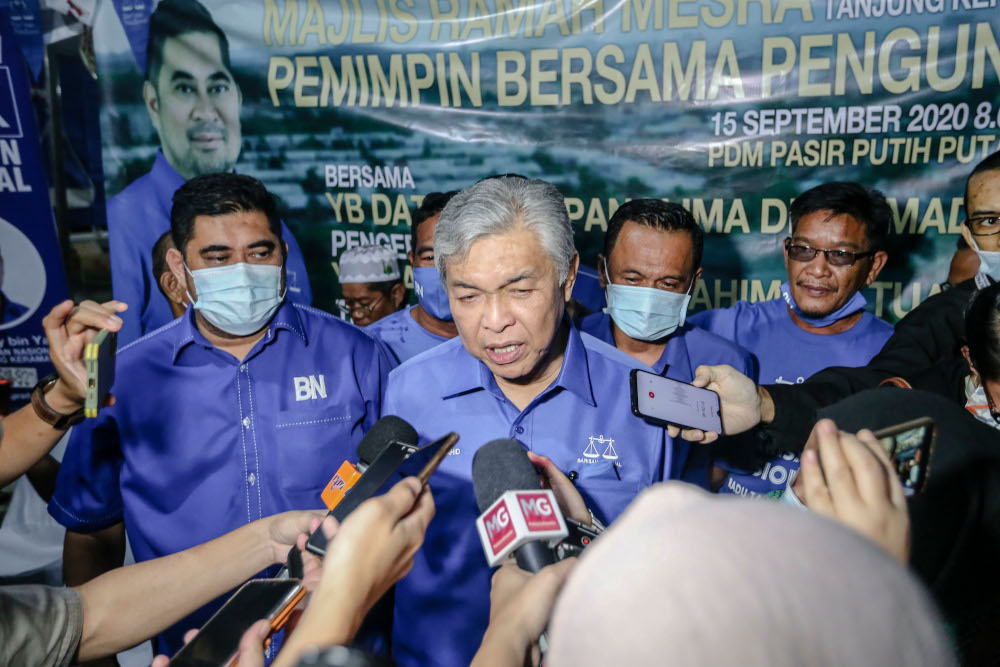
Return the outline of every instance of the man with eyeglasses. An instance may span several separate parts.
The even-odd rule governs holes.
[[[348,250],[341,255],[339,269],[339,276],[346,309],[350,315],[352,322],[360,327],[369,325],[400,310],[404,306],[406,289],[402,282],[397,259],[392,249],[377,245],[363,245]]]
[[[782,298],[757,303],[739,302],[731,308],[706,311],[690,317],[691,323],[737,343],[753,354],[759,383],[796,385],[829,366],[857,367],[867,364],[880,350],[893,333],[893,327],[863,309],[867,302],[860,290],[874,282],[888,259],[882,247],[891,221],[891,211],[882,193],[856,183],[834,182],[817,186],[795,199],[790,210],[792,236],[784,240],[784,256],[788,281],[781,286]],[[794,453],[782,452],[768,461],[746,456],[745,446],[738,452],[722,453],[714,481],[720,492],[748,495],[780,496],[798,469],[799,460]]]

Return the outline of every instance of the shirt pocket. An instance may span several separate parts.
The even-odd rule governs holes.
[[[275,424],[278,445],[277,460],[280,485],[293,504],[289,507],[322,507],[320,493],[344,461],[356,459],[355,444],[352,433],[355,422],[361,418],[361,410],[353,410],[351,405],[330,405],[321,407],[295,407],[278,411]]]
[[[585,477],[581,474],[576,481],[576,487],[583,497],[588,507],[592,510],[596,517],[604,523],[609,524],[616,519],[639,493],[642,489],[643,485],[635,481],[619,479],[614,471],[610,471],[610,476],[604,474]]]

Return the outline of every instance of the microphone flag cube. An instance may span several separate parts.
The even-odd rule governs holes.
[[[550,489],[526,491],[509,491],[500,496],[477,520],[476,524],[483,546],[486,557],[491,567],[498,565],[510,554],[525,543],[538,540],[556,541],[568,536],[568,530],[554,494]]]

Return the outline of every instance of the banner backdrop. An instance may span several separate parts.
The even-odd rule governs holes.
[[[54,305],[67,298],[68,290],[54,222],[38,132],[32,105],[28,70],[16,34],[4,10],[0,12],[0,377],[12,380],[12,407],[18,407],[30,399],[30,391],[39,379],[53,370],[41,321]]]
[[[884,191],[895,213],[888,266],[866,294],[874,313],[893,322],[941,287],[959,234],[964,179],[976,162],[1000,147],[1000,11],[995,0],[205,0],[204,4],[228,38],[232,71],[240,87],[242,147],[236,169],[260,178],[281,200],[283,214],[306,254],[316,306],[336,312],[338,256],[347,248],[370,241],[392,247],[403,257],[408,248],[411,214],[425,193],[462,188],[483,177],[508,171],[549,180],[562,189],[584,263],[594,267],[609,216],[627,198],[658,197],[681,202],[707,230],[704,279],[693,292],[692,310],[776,297],[784,275],[780,242],[788,233],[787,205],[800,192],[827,180],[856,180]],[[104,99],[102,127],[109,197],[149,169],[159,143],[141,96],[143,75],[126,35],[145,37],[134,21],[148,14],[134,7],[126,28],[109,1],[102,3],[94,34]]]

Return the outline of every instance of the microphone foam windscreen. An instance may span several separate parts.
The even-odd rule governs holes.
[[[474,456],[472,467],[472,475],[475,492],[480,512],[484,512],[490,506],[504,493],[511,490],[531,490],[541,488],[537,472],[528,457],[525,448],[515,440],[507,438],[490,441],[478,449]]]
[[[413,426],[403,419],[393,415],[387,415],[378,420],[365,435],[358,446],[357,453],[360,460],[370,464],[385,450],[389,443],[394,441],[413,446],[418,445],[419,437]]]

